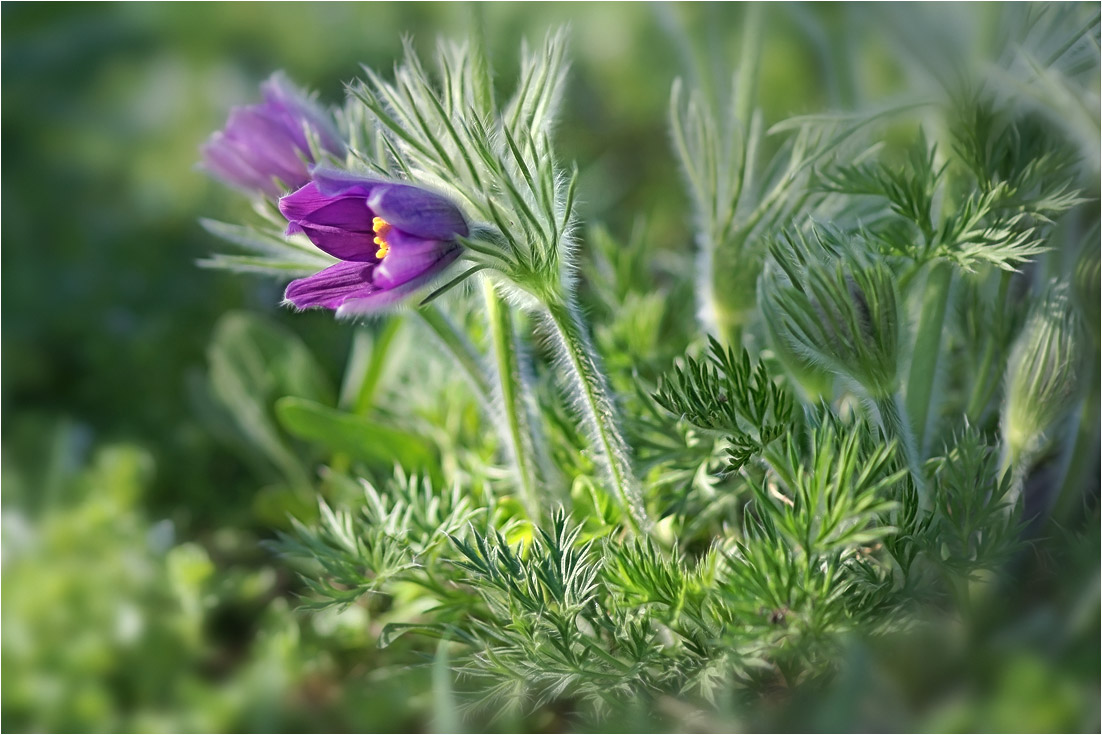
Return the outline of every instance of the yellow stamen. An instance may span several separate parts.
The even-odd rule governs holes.
[[[391,225],[380,217],[373,218],[373,230],[377,236],[374,239],[374,243],[379,246],[375,256],[381,260],[386,257],[389,251],[389,245],[385,240],[391,229]]]

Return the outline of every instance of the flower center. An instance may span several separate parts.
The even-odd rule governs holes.
[[[389,251],[389,246],[385,239],[393,227],[381,217],[374,217],[372,225],[375,234],[374,243],[379,246],[375,255],[380,260],[386,257]]]

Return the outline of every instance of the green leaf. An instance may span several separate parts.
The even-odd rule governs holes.
[[[661,378],[658,391],[652,396],[655,402],[670,413],[682,416],[700,429],[712,432],[759,435],[759,446],[769,442],[762,433],[768,428],[774,438],[778,435],[776,426],[789,424],[792,413],[792,397],[784,388],[773,382],[763,363],[752,364],[748,352],[744,348],[739,354],[731,347],[725,348],[710,337],[708,357],[698,360],[690,356]]]
[[[226,270],[238,273],[248,273],[271,276],[277,278],[285,278],[304,277],[315,273],[325,266],[310,260],[297,260],[252,256],[243,256],[216,254],[208,258],[197,262],[200,267],[218,270]]]
[[[435,462],[435,450],[426,439],[414,433],[324,405],[315,401],[294,397],[286,397],[276,403],[276,415],[283,428],[297,437],[323,446],[334,452],[344,452],[364,461],[380,464],[399,464],[407,469],[432,467]]]
[[[317,249],[303,237],[284,238],[278,231],[266,231],[247,226],[233,225],[203,218],[200,223],[210,233],[250,253],[246,255],[215,254],[198,262],[200,267],[229,270],[234,272],[259,274],[282,278],[308,276],[338,261]]]
[[[416,624],[390,623],[385,626],[380,634],[378,642],[379,648],[386,648],[398,638],[408,633],[420,634],[437,639],[455,639],[474,644],[475,639],[464,631],[454,626],[445,624]]]
[[[286,396],[296,396],[315,401],[328,402],[333,401],[333,391],[326,376],[305,345],[293,334],[259,317],[243,313],[229,313],[217,323],[208,354],[209,371],[208,378],[211,393],[218,403],[228,411],[237,429],[247,442],[275,466],[292,486],[309,485],[309,476],[302,463],[280,433],[272,414],[272,405],[276,399]]]
[[[324,264],[332,264],[335,260],[302,239],[287,238],[247,226],[234,225],[209,219],[201,219],[200,224],[210,233],[243,249],[262,255],[295,259],[309,259]]]

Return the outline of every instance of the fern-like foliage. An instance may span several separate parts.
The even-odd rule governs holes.
[[[664,659],[654,628],[646,619],[634,620],[624,611],[610,610],[599,580],[604,563],[594,541],[579,542],[580,528],[572,525],[561,511],[557,513],[546,531],[541,530],[528,547],[510,546],[500,533],[474,534],[470,542],[452,539],[460,556],[455,563],[466,573],[464,579],[487,603],[487,616],[469,621],[467,632],[478,642],[461,670],[475,681],[489,685],[483,692],[484,704],[530,708],[569,694],[605,707],[633,693],[656,688],[671,675],[657,665]]]
[[[1033,462],[1057,433],[1076,431],[1075,444],[1046,456],[1062,479],[1065,508],[1081,501],[1097,430],[1097,409],[1079,405],[1078,352],[1097,347],[1098,260],[1092,214],[1067,216],[1085,189],[1081,151],[1059,139],[1048,116],[996,91],[995,74],[967,81],[941,105],[922,100],[878,111],[799,117],[768,129],[755,105],[757,58],[752,10],[731,107],[718,114],[702,92],[673,87],[670,112],[673,145],[684,171],[698,251],[691,279],[688,252],[670,254],[647,226],[622,241],[594,227],[589,236],[594,268],[577,268],[573,175],[556,162],[550,139],[565,79],[564,37],[553,33],[536,52],[524,51],[516,91],[499,103],[479,45],[441,45],[431,70],[409,49],[390,80],[370,70],[354,85],[342,121],[350,140],[347,168],[430,187],[456,201],[473,226],[464,251],[469,268],[442,290],[486,269],[497,317],[489,332],[474,319],[425,318],[472,379],[483,404],[457,398],[446,376],[457,363],[411,354],[391,387],[418,422],[390,433],[429,474],[366,485],[352,503],[330,494],[315,523],[298,523],[276,546],[302,565],[309,607],[366,605],[382,629],[378,644],[432,645],[460,676],[456,686],[478,707],[497,715],[564,702],[574,711],[605,713],[632,701],[650,705],[675,694],[696,703],[781,693],[839,672],[848,639],[876,639],[945,612],[969,614],[966,592],[1024,559],[1022,492]],[[508,487],[517,478],[492,460],[499,449],[477,406],[498,404],[478,347],[505,336],[513,358],[496,363],[511,397],[529,402],[535,427],[513,452],[540,449],[547,471],[532,475],[527,515]],[[314,400],[300,440],[330,439],[338,467],[390,423],[362,421],[385,371],[372,350],[370,367],[346,379],[358,417]],[[1030,88],[1051,72],[1067,83],[1086,79],[1097,22],[1059,41],[1047,24],[1068,16],[1047,12],[999,62],[1019,70],[1038,60]],[[215,259],[218,266],[294,275],[324,267],[324,256],[277,232],[277,220],[261,207],[258,226],[206,225],[253,254]],[[523,328],[534,321],[548,341],[528,351]],[[313,475],[285,459],[301,485]],[[592,333],[583,321],[584,306],[597,316]],[[936,58],[939,84],[953,80]],[[1076,252],[1056,257],[1072,236]],[[904,117],[921,107],[922,124]],[[336,442],[327,429],[348,428]],[[697,296],[696,315],[682,305]]]
[[[312,563],[313,569],[301,576],[314,597],[305,604],[316,609],[332,606],[346,607],[368,594],[388,592],[396,581],[412,581],[431,587],[438,586],[426,576],[450,535],[459,532],[484,510],[474,507],[455,484],[447,492],[437,492],[428,478],[406,477],[400,472],[381,491],[365,481],[363,487],[364,504],[357,511],[334,509],[320,500],[320,522],[309,526],[294,520],[294,534],[281,534],[275,548],[283,554]]]
[[[977,430],[969,426],[946,447],[946,454],[936,460],[933,474],[935,506],[930,537],[938,539],[940,546],[928,550],[933,559],[962,577],[969,577],[981,570],[995,569],[1021,547],[1022,514],[1020,508],[1011,501],[1011,476],[998,472],[998,455]]]
[[[813,186],[822,192],[885,200],[894,217],[868,224],[882,251],[905,256],[921,264],[940,257],[968,272],[987,264],[1006,270],[1015,270],[1044,252],[1046,227],[1057,216],[1083,201],[1077,188],[1076,154],[1042,131],[1035,117],[1021,118],[991,102],[980,90],[964,91],[952,107],[951,142],[947,156],[943,156],[922,129],[899,163],[893,165],[885,154],[873,161],[835,162],[818,170]]]
[[[707,431],[729,434],[731,446],[729,454],[731,469],[738,470],[755,454],[787,431],[792,420],[793,401],[791,396],[783,386],[772,380],[762,362],[752,365],[749,353],[742,349],[740,357],[732,347],[724,348],[713,338],[709,338],[709,354],[702,360],[686,357],[683,366],[675,366],[671,372],[663,377],[653,398],[662,407],[673,414],[681,416],[698,428]]]

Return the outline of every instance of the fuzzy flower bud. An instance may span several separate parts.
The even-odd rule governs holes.
[[[314,136],[320,148],[336,156],[343,156],[344,146],[331,118],[309,97],[290,83],[282,73],[277,72],[261,85],[264,103],[233,108],[224,130],[215,132],[201,148],[203,167],[212,175],[230,185],[248,192],[258,192],[274,197],[307,184],[310,180],[309,166],[315,163],[309,139]]]
[[[1011,351],[1006,376],[1006,390],[1001,421],[1001,430],[1012,462],[1037,450],[1044,434],[1054,426],[1075,403],[1079,385],[1078,376],[1082,366],[1081,353],[1082,326],[1080,318],[1071,305],[1066,285],[1053,282],[1045,295],[1033,308]]]
[[[892,273],[882,264],[864,265],[838,245],[820,237],[821,251],[811,248],[799,234],[796,239],[787,238],[787,244],[775,246],[763,279],[767,280],[759,290],[763,312],[770,332],[804,359],[857,381],[875,400],[893,395],[898,384],[899,315]]]

